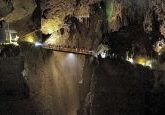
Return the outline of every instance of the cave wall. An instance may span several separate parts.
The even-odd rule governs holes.
[[[107,9],[106,11],[108,16],[109,26],[111,31],[117,31],[121,28],[125,26],[138,25],[139,23],[142,27],[144,24],[144,29],[147,33],[148,32],[156,31],[155,28],[159,29],[157,31],[161,32],[163,30],[162,26],[164,22],[164,1],[162,0],[142,0],[144,1],[138,0],[133,0],[135,1],[129,0],[109,0],[111,1],[107,1]],[[163,31],[161,34],[163,35]]]
[[[20,113],[20,111],[24,111],[28,109],[25,108],[29,106],[26,104],[28,103],[24,103],[24,101],[20,101],[26,99],[29,97],[29,87],[25,79],[22,74],[22,72],[24,68],[24,61],[23,57],[18,56],[16,57],[12,57],[2,58],[1,56],[0,63],[0,113],[3,114],[11,114],[15,115]],[[21,110],[19,109],[22,108]],[[24,106],[26,105],[26,107]],[[29,102],[30,104],[30,101]]]
[[[78,1],[73,0],[69,1],[45,1],[41,3],[42,15],[42,23],[43,23],[49,20],[54,20],[54,23],[57,23],[55,29],[50,38],[55,39],[56,39],[55,43],[53,44],[68,46],[73,47],[77,47],[91,49],[96,49],[99,44],[102,40],[102,38],[103,34],[106,29],[106,26],[104,25],[105,17],[105,7],[104,9],[105,4],[100,1],[101,0],[95,1],[96,0],[90,1],[83,1],[85,0]]]
[[[86,0],[74,1],[49,1],[45,1],[41,3],[42,15],[42,21],[52,19],[59,23],[58,31],[53,35],[52,33],[52,38],[55,38],[57,36],[56,44],[64,45],[68,45],[72,47],[85,47],[89,49],[96,49],[99,43],[104,43],[110,41],[106,44],[115,46],[113,49],[116,54],[117,52],[115,50],[116,46],[120,50],[119,54],[134,49],[138,49],[139,51],[136,50],[137,55],[141,55],[145,54],[150,55],[155,55],[153,50],[153,46],[157,40],[164,37],[164,0],[133,0],[135,1],[129,0],[96,0],[90,1]],[[65,10],[66,3],[69,10]],[[65,23],[67,19],[68,23]],[[131,46],[127,46],[128,43]],[[61,35],[61,30],[63,31]]]
[[[21,39],[24,35],[33,31],[41,28],[41,12],[40,7],[39,0],[28,0],[28,2],[23,0],[1,0],[0,3],[0,21],[2,21],[2,19],[5,23],[4,25],[6,29],[7,29],[9,25],[9,29],[18,31],[17,32]]]
[[[76,115],[80,105],[79,96],[79,85],[82,81],[82,77],[83,69],[85,61],[85,56],[78,55],[70,53],[56,52],[51,51],[40,48],[35,48],[37,47],[23,45],[21,48],[21,55],[24,57],[18,57],[2,58],[0,61],[0,84],[1,82],[0,89],[1,87],[0,94],[0,101],[1,99],[0,111],[2,114],[23,115],[21,114],[30,115],[40,114],[49,115]]]
[[[67,45],[91,48],[95,49],[99,43],[103,40],[103,36],[107,31],[111,33],[106,37],[111,40],[116,41],[114,47],[119,47],[119,52],[124,52],[128,50],[124,45],[129,43],[129,50],[131,47],[132,41],[140,47],[140,53],[145,54],[150,51],[154,42],[164,35],[164,0],[143,0],[145,1],[137,0],[105,0],[106,6],[102,7],[101,0],[82,0],[78,1],[72,0],[42,0],[41,5],[42,21],[52,19],[58,22],[61,27],[57,29],[63,28],[66,17],[68,17],[72,24],[67,24],[66,28],[64,27],[66,34],[62,35],[59,39],[63,39],[59,43]],[[80,94],[82,93],[81,101],[83,114],[107,114],[111,113],[118,114],[122,114],[122,112],[129,114],[142,114],[146,113],[145,109],[146,105],[156,110],[158,106],[152,106],[146,102],[146,96],[148,92],[152,95],[150,99],[155,101],[157,95],[164,95],[162,88],[160,92],[151,94],[154,82],[152,81],[154,74],[150,71],[136,68],[126,64],[113,65],[111,62],[101,63],[100,67],[96,67],[94,74],[92,72],[93,68],[93,64],[88,67],[90,60],[86,59],[83,80],[82,91],[80,87]],[[81,72],[77,73],[79,77],[74,77],[76,76],[68,63],[64,66],[62,62],[67,54],[61,53],[45,53],[43,56],[43,51],[35,51],[31,50],[25,53],[25,67],[28,74],[26,79],[27,79],[29,85],[31,97],[37,107],[35,111],[50,113],[59,115],[67,113],[73,115],[79,107],[79,99],[77,85],[77,79],[82,79],[80,73],[82,73],[82,67],[84,61],[80,61],[81,63],[78,68]],[[17,29],[28,31],[21,27],[28,27],[24,22],[31,20],[31,15],[26,17],[23,16],[25,10],[21,9],[20,15],[15,18],[22,17],[22,19],[14,19],[19,22],[14,27],[22,26]],[[31,1],[32,9],[29,9],[31,14],[36,7],[36,3]],[[30,24],[27,29],[34,29]],[[15,16],[10,14],[8,20]],[[68,75],[63,75],[67,70]],[[125,41],[119,45],[119,41]],[[156,100],[158,102],[152,102],[158,104],[160,100]],[[20,3],[24,6],[26,2]],[[141,101],[137,102],[139,96]],[[152,112],[146,108],[147,112]],[[4,5],[8,8],[6,2]],[[5,15],[11,12],[7,11]],[[92,81],[91,78],[91,74],[93,74]],[[149,46],[146,45],[149,41]],[[79,60],[85,60],[80,58],[79,58]],[[33,27],[33,23],[30,23]],[[152,41],[150,45],[150,39]],[[160,89],[158,88],[155,92]],[[88,91],[90,91],[88,95]]]
[[[12,5],[11,1],[6,2],[5,0],[1,0],[0,3],[1,3],[0,8],[0,21],[1,19],[2,18],[7,15],[13,11],[13,3]]]
[[[82,75],[83,67],[85,59],[84,56],[74,54],[70,53],[57,52],[49,51],[41,49],[32,48],[31,50],[28,49],[24,55],[25,55],[25,70],[27,73],[27,77],[26,75],[28,85],[30,90],[30,97],[34,102],[37,109],[36,113],[38,114],[38,112],[47,115],[76,115],[78,109],[80,105],[79,98],[79,84],[82,80]]]
[[[0,96],[3,100],[3,98],[9,99],[7,98],[11,99],[10,98],[12,99],[17,98],[21,98],[25,96],[26,97],[28,93],[26,92],[28,89],[26,85],[26,83],[22,75],[22,73],[24,66],[24,62],[22,57],[18,57],[2,58],[1,56],[0,63],[0,81],[1,85],[0,86],[1,87]]]
[[[151,70],[138,65],[132,65],[126,62],[125,62],[118,60],[112,60],[104,59],[98,61],[94,68],[95,68],[93,72],[92,77],[89,78],[91,82],[85,81],[84,82],[84,83],[88,82],[88,92],[85,97],[81,107],[78,115],[107,115],[111,114],[116,115],[121,115],[125,114],[130,115],[147,115],[145,114],[156,115],[161,114],[162,111],[163,113],[165,101],[164,103],[165,96],[164,87],[164,71],[157,71]],[[91,72],[87,72],[88,74]]]
[[[76,42],[73,44],[78,45],[78,42],[82,45],[82,41],[89,41],[83,45],[89,45],[89,49],[92,45],[98,44],[101,40],[101,35],[104,29],[99,27],[100,26],[100,20],[104,20],[103,24],[105,24],[109,31],[109,32],[113,32],[118,31],[125,26],[140,25],[147,34],[154,34],[152,39],[158,39],[161,35],[164,36],[164,1],[162,0],[133,0],[135,1],[129,0],[72,0],[63,1],[59,0],[40,0],[42,1],[36,0],[37,1],[30,0],[27,5],[25,1],[18,0],[14,1],[7,1],[1,0],[0,8],[2,9],[1,13],[4,14],[6,11],[5,16],[1,16],[1,20],[3,19],[8,22],[11,22],[11,27],[17,29],[20,35],[25,34],[40,28],[40,24],[50,19],[56,22],[59,30],[64,23],[64,19],[69,15],[71,15],[78,19],[80,24],[79,26],[74,27],[76,32],[69,32],[69,34],[79,34],[73,36],[77,36],[72,38],[71,42]],[[89,28],[85,28],[86,26],[84,20],[90,20]],[[92,7],[98,5],[98,9],[96,8],[91,12]],[[68,36],[62,36],[61,39],[65,37],[66,39],[62,41],[67,41]],[[99,6],[104,3],[105,7]],[[35,19],[37,17],[43,20]],[[104,21],[106,19],[108,23]],[[73,22],[74,26],[75,26],[75,22]],[[83,30],[79,30],[80,27]],[[89,33],[83,31],[89,31]],[[84,33],[78,33],[82,31]],[[94,25],[97,26],[98,27],[94,27]],[[68,44],[68,42],[64,43],[66,42],[63,43]],[[90,31],[93,31],[92,34]]]
[[[9,114],[20,115],[26,112],[27,115],[29,114],[62,115],[76,115],[78,112],[78,115],[90,115],[115,114],[119,115],[128,114],[147,114],[154,115],[158,114],[164,110],[164,75],[164,71],[152,71],[148,68],[144,68],[140,66],[136,65],[132,65],[127,62],[116,60],[97,60],[91,57],[77,56],[75,54],[75,59],[73,60],[74,56],[72,54],[68,54],[43,50],[39,48],[35,49],[31,48],[24,48],[25,61],[23,58],[11,58],[4,60],[0,61],[0,73],[1,78],[0,82],[2,83],[1,88],[1,98],[8,96],[10,97],[6,100],[1,101],[0,111],[5,114]],[[24,78],[21,74],[24,68]],[[10,94],[12,90],[14,93]],[[13,97],[14,94],[16,98]]]

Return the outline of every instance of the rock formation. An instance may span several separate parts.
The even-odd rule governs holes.
[[[110,46],[110,54],[115,55],[116,59],[96,59],[89,56],[80,56],[69,53],[54,52],[49,50],[45,50],[40,47],[34,47],[34,45],[27,46],[21,42],[20,44],[22,50],[20,56],[24,56],[24,67],[19,68],[15,63],[10,62],[10,54],[10,50],[5,50],[9,53],[0,52],[3,55],[9,54],[8,58],[3,59],[8,61],[0,61],[0,75],[3,79],[6,76],[5,80],[11,77],[18,79],[18,84],[14,81],[16,87],[11,88],[10,80],[4,84],[9,84],[11,92],[19,92],[18,94],[20,98],[13,102],[7,100],[4,105],[0,106],[0,113],[4,111],[4,114],[12,112],[17,115],[28,114],[63,115],[124,115],[122,114],[131,115],[158,115],[164,111],[165,95],[164,89],[165,85],[164,68],[164,57],[165,53],[164,48],[162,52],[156,52],[153,47],[157,41],[165,39],[165,4],[164,0],[27,0],[0,0],[0,21],[3,22],[0,26],[5,26],[0,32],[3,34],[6,28],[17,31],[21,41],[23,41],[27,37],[31,43],[38,41],[62,46],[71,47],[87,48],[89,50],[96,50],[101,43]],[[160,58],[162,59],[156,69],[162,69],[160,70],[152,70],[147,67],[143,67],[138,65],[132,65],[124,60],[127,52],[135,57],[142,56],[156,60]],[[4,93],[10,96],[14,94],[9,93],[8,89],[5,87]],[[9,64],[11,64],[13,70],[7,70]],[[20,90],[17,86],[19,84],[24,87]],[[16,74],[12,71],[14,70],[19,72],[19,74]],[[4,81],[0,78],[0,83]],[[24,88],[27,92],[22,92]],[[14,90],[18,88],[19,90]]]

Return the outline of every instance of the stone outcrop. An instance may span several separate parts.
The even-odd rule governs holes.
[[[159,115],[164,109],[164,101],[165,97],[164,88],[164,72],[160,71],[152,71],[147,68],[140,67],[136,65],[131,65],[127,62],[116,60],[101,60],[94,62],[92,58],[70,54],[48,51],[38,48],[33,48],[31,47],[24,47],[22,52],[25,58],[25,68],[24,73],[26,81],[29,87],[24,86],[26,90],[29,88],[29,97],[22,101],[17,100],[15,104],[11,102],[7,103],[4,107],[11,106],[3,111],[6,112],[14,112],[14,114],[21,115],[24,113],[30,114],[39,113],[47,115],[76,115],[78,110],[78,115],[121,115],[125,114],[130,115]],[[130,51],[136,55],[156,56],[153,50],[153,44],[160,38],[164,39],[165,33],[165,5],[164,0],[34,0],[29,0],[28,4],[26,0],[0,0],[0,20],[4,20],[10,24],[11,29],[15,29],[21,37],[35,30],[40,30],[40,25],[43,34],[48,34],[48,39],[52,43],[69,47],[75,47],[86,48],[90,50],[97,49],[97,46],[101,43],[108,44],[111,48],[112,52],[124,59],[126,51]],[[0,66],[0,72],[5,80],[10,78],[5,78],[11,71],[13,75],[12,80],[18,76],[11,70],[7,70],[8,66],[4,66],[4,68]],[[6,62],[0,61],[2,65],[8,64],[9,65],[13,65],[10,60]],[[22,77],[19,70],[19,80],[22,84]],[[10,91],[12,86],[9,82],[9,92],[7,88],[7,96]],[[19,69],[14,62],[13,70]],[[15,90],[20,82],[14,82],[16,86]],[[71,60],[76,57],[77,62]],[[164,70],[164,65],[161,66],[162,70]],[[82,77],[81,78],[82,72],[84,72]]]
[[[118,31],[124,27],[128,27],[138,25],[143,28],[144,32],[150,36],[154,42],[160,37],[165,35],[164,28],[164,0],[133,0],[135,1],[129,0],[66,0],[44,0],[40,1],[36,0],[35,2],[31,0],[26,4],[26,2],[17,0],[16,1],[8,0],[6,1],[2,0],[1,8],[6,10],[0,11],[4,14],[7,14],[2,17],[7,21],[13,22],[10,27],[16,29],[21,36],[25,35],[25,34],[40,28],[40,24],[42,23],[43,29],[47,24],[46,29],[50,32],[46,32],[46,34],[52,34],[51,38],[57,39],[54,40],[57,44],[75,46],[91,48],[95,49],[101,41],[104,41],[105,33]],[[69,16],[73,17],[71,22],[72,23],[66,24],[65,21]],[[39,19],[34,19],[33,16],[41,18]],[[42,17],[38,16],[41,12]],[[48,23],[51,19],[50,24]],[[5,11],[6,13],[2,12]]]
[[[53,19],[56,24],[54,31],[51,36],[50,39],[56,39],[54,44],[63,45],[68,45],[72,47],[81,47],[81,48],[85,47],[89,49],[95,49],[101,41],[102,40],[102,36],[105,30],[105,24],[104,26],[105,16],[105,10],[104,5],[100,0],[96,1],[87,1],[83,0],[78,2],[79,1],[72,0],[74,1],[60,1],[56,0],[58,1],[46,1],[41,4],[43,23],[44,25],[44,21],[48,20]],[[55,28],[57,27],[58,29]]]
[[[6,23],[5,27],[7,30],[8,26],[12,29],[17,31],[19,36],[21,37],[28,33],[29,33],[35,30],[40,28],[41,24],[41,20],[40,13],[41,15],[40,5],[38,0],[28,0],[28,2],[25,0],[1,0],[0,3],[0,14],[3,16],[0,16],[0,20],[4,20]]]
[[[0,19],[1,21],[3,17],[7,15],[13,11],[13,5],[11,1],[0,0],[1,5],[0,6]]]
[[[159,29],[156,31],[160,31],[163,36],[164,34],[164,26],[163,28],[164,22],[164,4],[165,4],[163,0],[142,0],[144,1],[138,0],[133,0],[135,1],[129,0],[121,0],[115,1],[117,0],[110,0],[112,1],[107,1],[107,14],[109,23],[110,31],[117,31],[121,28],[125,26],[136,25],[140,24],[141,25],[145,24],[144,25],[144,30],[147,32],[155,31],[157,30],[154,29]]]
[[[24,61],[22,57],[17,56],[17,57],[0,58],[0,84],[1,82],[0,89],[0,100],[15,100],[22,99],[28,97],[29,93],[29,90],[25,80],[22,75],[22,72],[24,68]],[[0,108],[0,112],[2,110],[1,106]]]
[[[117,115],[121,115],[125,114],[132,115],[144,115],[148,114],[153,115],[161,114],[162,113],[164,109],[163,104],[165,104],[164,99],[165,99],[164,84],[164,72],[158,71],[152,71],[147,68],[144,68],[140,66],[136,65],[130,65],[129,63],[121,61],[117,60],[110,60],[106,59],[104,60],[100,60],[97,66],[95,66],[94,72],[92,78],[91,77],[90,89],[88,93],[86,95],[86,99],[85,97],[84,102],[79,114],[77,115],[111,115],[109,114]]]

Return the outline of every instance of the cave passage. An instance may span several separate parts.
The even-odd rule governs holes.
[[[0,114],[3,115],[163,115],[165,108],[165,4],[164,0],[27,0],[0,0]]]

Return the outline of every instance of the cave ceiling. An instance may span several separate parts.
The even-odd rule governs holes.
[[[28,3],[27,0],[0,0],[0,20],[6,20],[4,21],[11,24],[11,28],[14,29],[18,30],[18,33],[21,35],[27,34],[29,32],[33,31],[37,28],[38,29],[40,25],[35,25],[35,23],[33,17],[32,18],[34,11],[35,13],[36,8],[40,8],[42,10],[40,10],[42,14],[42,18],[40,23],[42,23],[44,28],[45,24],[45,23],[53,22],[54,26],[56,23],[56,27],[61,24],[63,23],[63,19],[68,15],[70,15],[75,14],[77,17],[82,16],[89,16],[89,6],[87,5],[92,4],[100,1],[102,0],[80,0],[82,1],[76,0],[28,0]],[[44,32],[47,33],[49,32]],[[38,5],[37,3],[38,1]]]
[[[103,29],[98,29],[102,27],[97,23],[100,23],[99,20],[107,20],[108,24],[107,28],[109,32],[114,32],[118,31],[122,28],[136,25],[140,25],[143,29],[146,34],[152,33],[156,33],[160,36],[165,36],[165,0],[29,0],[14,0],[0,0],[0,20],[5,20],[5,22],[9,23],[11,28],[17,30],[20,36],[25,35],[36,30],[40,30],[45,34],[55,34],[51,36],[59,36],[57,31],[61,29],[61,28],[65,28],[66,31],[71,33],[66,33],[61,36],[70,39],[76,36],[82,39],[82,40],[77,40],[82,43],[82,41],[86,41],[88,42],[83,44],[88,44],[89,41],[94,43],[91,45],[97,44],[102,40],[100,31],[103,32]],[[66,17],[71,15],[77,19],[80,22],[78,26],[74,24],[68,27],[68,26],[64,24]],[[106,2],[104,10],[101,6],[97,13],[93,13],[97,9],[91,10],[91,7],[95,7],[94,4],[100,4],[101,1]],[[89,20],[87,19],[93,20],[89,23],[91,27],[87,27],[84,23],[84,19]],[[107,14],[104,18],[103,10]],[[74,21],[70,21],[75,24],[75,19]],[[89,30],[93,28],[93,31]],[[74,34],[77,32],[79,34]]]
[[[131,23],[140,23],[141,20],[144,21],[145,28],[144,28],[146,32],[152,31],[153,21],[153,12],[159,18],[156,20],[160,22],[160,32],[165,36],[164,28],[165,18],[165,13],[164,0],[111,0],[40,0],[40,6],[37,6],[37,4],[35,0],[28,0],[28,2],[25,1],[27,0],[0,0],[0,20],[4,19],[7,22],[14,23],[17,26],[21,21],[25,21],[30,20],[32,15],[37,7],[41,7],[42,17],[42,21],[43,25],[47,18],[48,19],[52,19],[56,22],[60,24],[63,23],[63,19],[68,15],[74,15],[77,17],[85,17],[89,16],[89,5],[92,4],[97,3],[101,1],[105,1],[107,2],[107,6],[106,12],[108,17],[110,30],[115,31],[119,30],[122,26],[127,26],[130,22],[131,20]],[[32,20],[28,22],[32,25]]]

